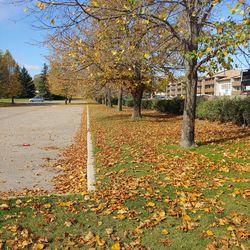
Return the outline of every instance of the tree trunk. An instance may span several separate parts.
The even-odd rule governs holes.
[[[105,87],[104,98],[104,103],[107,107],[108,105],[108,92],[107,87]]]
[[[113,106],[112,101],[111,88],[108,88],[107,91],[107,95],[108,107],[112,107]]]
[[[133,102],[133,107],[132,118],[133,120],[138,119],[140,119],[142,117],[141,114],[141,102],[143,94],[144,89],[144,85],[143,84],[139,84],[134,90],[133,92],[132,90]]]
[[[181,146],[187,148],[196,146],[195,141],[195,121],[196,103],[197,85],[198,79],[197,58],[193,57],[186,60],[186,72],[187,78],[186,95],[184,107],[183,120],[181,138],[181,143],[180,141]],[[198,20],[196,16],[190,15],[188,24],[189,30],[188,29],[189,36],[189,40],[184,52],[188,53],[193,52],[198,50],[198,43],[197,39],[199,35]]]
[[[195,117],[196,103],[197,83],[198,79],[197,75],[197,71],[194,71],[194,69],[191,64],[188,71],[188,76],[186,90],[186,97],[184,106],[183,121],[182,129],[181,142],[181,146],[186,147],[186,148],[195,146],[195,140],[194,142],[195,136]]]
[[[117,110],[118,112],[122,111],[123,99],[123,91],[122,86],[119,91],[118,101],[118,105]]]
[[[14,103],[14,96],[12,96],[11,101],[13,105]]]
[[[68,103],[68,98],[66,96],[65,101],[66,106]]]

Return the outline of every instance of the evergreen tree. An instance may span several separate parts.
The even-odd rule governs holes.
[[[39,93],[39,96],[46,97],[44,98],[49,98],[50,96],[50,94],[48,84],[48,67],[44,62],[43,68],[41,74],[35,76],[34,79],[34,83]]]
[[[33,82],[32,78],[29,74],[26,68],[24,66],[21,70],[20,75],[20,80],[22,87],[22,92],[20,96],[20,97],[25,98],[30,98],[34,96],[35,94],[35,86]]]

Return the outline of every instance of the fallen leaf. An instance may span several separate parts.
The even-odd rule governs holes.
[[[8,204],[5,203],[0,205],[0,210],[8,210],[10,208]]]
[[[112,245],[110,249],[111,250],[120,250],[121,248],[120,243],[118,242],[114,242],[116,243]]]
[[[44,244],[40,243],[37,243],[33,245],[32,248],[32,249],[36,250],[40,250],[44,249]]]
[[[167,235],[169,234],[169,231],[165,229],[163,229],[162,232],[162,234]]]

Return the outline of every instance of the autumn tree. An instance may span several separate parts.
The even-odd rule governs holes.
[[[200,1],[192,0],[180,1],[126,1],[122,8],[110,8],[104,12],[109,12],[109,15],[114,18],[125,13],[130,16],[136,16],[150,23],[155,24],[155,28],[159,31],[163,29],[169,31],[165,33],[168,37],[170,33],[179,49],[179,54],[182,58],[184,69],[185,69],[187,82],[185,103],[181,141],[181,145],[185,147],[191,147],[195,145],[194,139],[195,131],[195,119],[196,97],[198,74],[199,70],[205,72],[209,72],[223,68],[230,68],[232,61],[232,54],[236,53],[237,47],[243,44],[245,47],[249,36],[248,20],[249,12],[249,8],[244,1],[239,0],[236,5],[229,8],[232,14],[239,12],[242,16],[241,20],[233,20],[232,15],[226,20],[221,19],[216,15],[219,7],[228,1],[217,0],[211,1],[206,0]],[[96,1],[100,11],[104,8]],[[98,15],[94,9],[91,15]],[[177,70],[180,65],[176,65]],[[248,15],[244,10],[248,11]]]
[[[51,56],[50,59],[50,68],[48,76],[49,88],[51,93],[54,94],[64,96],[65,100],[65,104],[67,104],[72,98],[74,96],[78,93],[79,80],[77,74],[77,73],[74,69],[66,59],[65,57],[63,58],[57,54],[58,55]]]
[[[236,53],[237,48],[242,45],[246,47],[249,36],[249,7],[244,0],[238,0],[234,6],[228,6],[231,14],[227,19],[220,19],[218,14],[219,8],[227,3],[227,1],[217,0],[211,1],[205,0],[201,1],[191,0],[185,1],[126,1],[122,8],[110,8],[105,11],[106,15],[114,18],[125,13],[130,16],[136,16],[149,23],[153,24],[159,33],[162,29],[168,31],[162,37],[163,41],[171,35],[177,46],[179,56],[181,56],[180,65],[172,65],[175,67],[184,66],[187,82],[186,94],[181,141],[181,145],[185,147],[191,147],[195,145],[194,139],[195,133],[195,119],[196,97],[198,74],[199,71],[206,72],[217,71],[223,68],[230,68],[232,61],[232,55]],[[237,20],[233,20],[233,14],[238,13]],[[92,15],[98,15],[97,11],[93,9]],[[100,13],[103,7],[96,1],[99,7]],[[165,67],[171,67],[167,61]],[[169,47],[165,47],[166,51],[169,51]],[[99,15],[100,19],[103,16]]]
[[[158,49],[153,50],[149,49],[154,45],[159,46],[159,37],[163,31],[151,33],[152,28],[148,21],[139,19],[134,15],[130,15],[118,16],[109,20],[110,13],[109,8],[122,9],[124,4],[120,1],[109,2],[101,0],[86,2],[87,6],[77,1],[70,4],[58,1],[56,5],[51,2],[43,1],[36,3],[37,11],[41,11],[42,16],[49,14],[48,25],[52,25],[56,35],[70,37],[71,32],[71,41],[68,41],[69,49],[69,54],[77,63],[81,63],[83,67],[88,67],[94,76],[96,82],[102,85],[108,91],[105,91],[108,98],[108,104],[111,105],[111,88],[122,90],[122,88],[129,89],[133,97],[134,103],[132,118],[136,119],[141,117],[141,101],[144,90],[152,84],[152,80],[156,72],[152,65],[156,58],[159,58]],[[66,13],[77,11],[80,13],[76,19],[69,15],[61,15],[58,11],[59,6]],[[121,90],[119,97],[119,109],[121,109]],[[94,34],[88,34],[91,29]],[[82,34],[86,34],[83,39]]]
[[[0,96],[3,97],[11,98],[12,103],[14,103],[14,98],[18,96],[21,92],[22,89],[20,81],[20,69],[18,65],[14,59],[13,58],[10,52],[8,50],[1,56],[0,65],[0,89],[1,91]]]
[[[131,0],[110,2],[101,0],[83,1],[76,0],[71,2],[59,1],[55,3],[50,1],[41,1],[35,4],[45,17],[45,13],[49,13],[51,18],[48,20],[52,26],[58,22],[58,28],[62,31],[66,27],[70,29],[83,25],[86,21],[91,19],[103,22],[110,28],[115,24],[116,20],[126,20],[127,30],[132,30],[136,35],[135,28],[142,23],[138,20],[143,20],[148,28],[146,34],[151,33],[154,29],[156,34],[160,34],[158,43],[151,43],[152,53],[146,53],[146,58],[150,59],[157,55],[157,49],[160,43],[161,48],[165,48],[166,53],[169,54],[169,43],[167,42],[164,47],[164,41],[171,39],[177,50],[177,58],[182,60],[175,64],[166,62],[165,68],[176,68],[183,67],[186,75],[187,83],[181,140],[181,145],[185,147],[190,147],[195,146],[195,116],[197,83],[199,71],[210,72],[224,68],[229,68],[232,63],[232,55],[236,53],[239,46],[246,46],[249,39],[249,3],[244,0],[238,0],[233,2],[234,5],[229,6],[230,13],[225,19],[221,19],[221,15],[220,10],[227,8],[226,4],[232,2],[225,0],[170,0],[168,1],[152,0],[137,1]],[[144,69],[141,60],[134,61],[133,69],[134,77],[131,92],[135,101],[133,117],[140,117],[140,105],[138,105],[145,87],[143,77],[149,77],[151,73],[141,74]],[[114,49],[119,56],[120,49]],[[130,57],[139,58],[135,55],[130,54]],[[113,50],[112,43],[108,49]],[[119,33],[115,29],[114,36]],[[142,44],[141,48],[145,47],[144,43],[139,43]],[[116,67],[107,67],[113,70]],[[60,14],[59,7],[62,10]],[[79,13],[74,15],[70,13]]]
[[[161,28],[167,29],[177,41],[182,48],[182,54],[184,61],[187,82],[186,89],[186,93],[181,140],[181,145],[185,147],[191,147],[195,145],[194,139],[195,135],[195,120],[196,98],[198,75],[198,70],[208,71],[212,68],[218,70],[220,65],[225,68],[229,68],[233,59],[228,55],[235,53],[237,46],[245,44],[248,36],[247,29],[245,24],[250,21],[245,18],[245,13],[243,9],[240,11],[243,17],[240,23],[235,21],[230,17],[226,21],[217,17],[216,12],[220,4],[225,4],[227,1],[217,0],[206,0],[200,1],[192,0],[180,1],[155,1],[148,6],[144,4],[141,7],[141,11],[137,15],[141,18],[149,20],[151,22],[157,22]],[[231,14],[240,10],[240,6],[245,4],[245,0],[239,0],[236,6],[230,6]]]
[[[98,26],[94,28],[96,35],[95,46],[96,50],[95,54],[98,56],[103,68],[100,74],[107,81],[110,87],[109,81],[110,83],[119,90],[119,109],[121,109],[122,97],[122,89],[126,89],[129,90],[133,98],[134,103],[132,117],[133,119],[137,119],[141,117],[141,101],[144,90],[152,85],[156,74],[159,74],[159,62],[164,58],[169,58],[169,54],[161,50],[160,41],[159,37],[163,31],[161,33],[151,32],[152,27],[148,23],[147,21],[139,19],[133,16],[123,16],[107,22],[102,20],[98,22]],[[113,7],[117,5],[119,9],[122,2],[118,1],[116,3],[112,2]],[[166,38],[165,43],[167,44],[172,48],[170,44]],[[153,45],[158,46],[158,48],[151,49]],[[108,9],[109,7],[108,3],[104,4]],[[109,88],[107,88],[107,94],[109,94]]]

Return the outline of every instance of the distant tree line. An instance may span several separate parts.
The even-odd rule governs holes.
[[[29,73],[25,67],[20,68],[20,67],[11,54],[7,49],[4,54],[1,50],[0,53],[0,98],[11,98],[13,104],[15,98],[33,98],[38,92],[38,95],[47,98],[51,97],[48,85],[47,72],[48,74],[48,67],[45,63],[42,70],[40,74],[36,75],[33,80]]]
[[[11,54],[7,49],[5,53],[4,53],[0,51],[0,97],[3,98],[10,98],[12,99],[12,103],[14,103],[14,98],[29,98],[34,96],[35,94],[35,87],[32,78],[25,67],[20,68],[18,64],[14,59]]]

